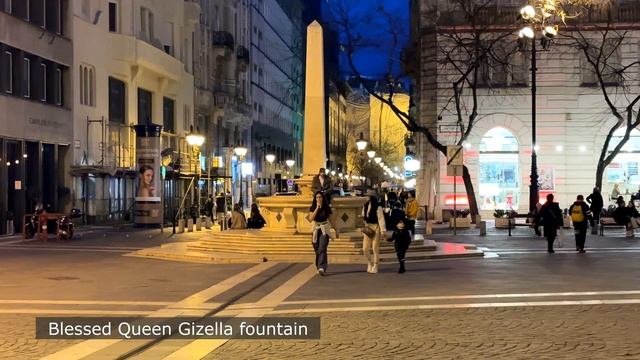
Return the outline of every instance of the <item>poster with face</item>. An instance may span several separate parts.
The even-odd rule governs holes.
[[[541,166],[539,169],[539,190],[546,191],[555,191],[555,179],[554,168],[547,166]]]
[[[161,172],[161,156],[160,151],[161,140],[160,136],[162,126],[153,124],[149,125],[136,125],[135,128],[137,137],[136,144],[137,172],[136,171],[137,180],[135,202],[135,224],[162,224],[162,199],[161,195],[162,188],[160,172]]]

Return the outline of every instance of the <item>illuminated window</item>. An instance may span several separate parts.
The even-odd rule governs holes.
[[[512,133],[505,129],[500,127],[496,127],[487,132],[482,139],[480,144],[479,165],[480,165],[479,180],[480,207],[484,210],[505,209],[517,209],[519,197],[518,142]]]
[[[612,162],[607,168],[606,179],[609,185],[603,189],[603,193],[610,194],[613,188],[614,184],[618,183],[621,193],[635,193],[639,190],[640,180],[639,168],[640,162],[640,131],[633,129],[630,133],[629,139],[616,156]],[[609,150],[614,149],[621,141],[625,134],[626,128],[620,128],[614,132],[609,146]]]

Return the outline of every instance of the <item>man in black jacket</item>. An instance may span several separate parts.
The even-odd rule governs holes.
[[[593,193],[588,196],[586,200],[590,205],[590,209],[592,213],[592,219],[591,223],[592,229],[592,234],[597,234],[597,227],[599,223],[601,213],[604,206],[603,198],[598,187],[594,187]]]
[[[571,216],[575,231],[576,250],[580,253],[585,253],[584,247],[586,239],[586,234],[588,226],[588,219],[590,215],[589,207],[587,205],[584,201],[584,197],[581,195],[577,195],[577,200],[573,203],[569,209],[569,212]]]
[[[553,246],[554,241],[557,235],[557,228],[563,225],[563,218],[561,210],[558,203],[553,202],[554,198],[553,194],[547,194],[547,202],[541,207],[539,215],[544,229],[544,233],[547,239],[548,247],[548,253],[554,253]]]

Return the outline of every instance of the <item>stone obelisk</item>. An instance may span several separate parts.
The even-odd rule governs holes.
[[[307,28],[306,61],[305,89],[304,127],[303,150],[303,177],[297,181],[300,186],[303,197],[312,195],[310,186],[314,175],[318,173],[319,168],[325,168],[326,162],[325,95],[324,62],[324,52],[323,29],[319,22],[313,21]]]

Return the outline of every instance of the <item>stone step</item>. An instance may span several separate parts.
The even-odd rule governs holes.
[[[261,247],[242,246],[230,247],[220,244],[205,244],[199,243],[188,246],[189,250],[199,251],[204,252],[208,251],[213,252],[234,253],[251,254],[314,254],[313,248],[308,244],[304,246]],[[362,254],[362,247],[354,248],[337,248],[329,245],[329,254]],[[436,251],[436,246],[435,245],[428,245],[410,246],[408,253],[419,252],[423,252]],[[395,254],[395,249],[392,247],[380,247],[380,254]]]
[[[276,241],[265,241],[261,239],[247,239],[243,240],[235,239],[225,239],[213,239],[199,241],[203,244],[215,245],[242,246],[265,247],[281,247],[309,246],[311,243],[311,239],[297,240],[293,241],[289,239],[284,240],[280,239]],[[349,241],[342,239],[338,239],[336,240],[331,240],[329,246],[336,248],[358,248],[362,247],[362,239]],[[381,248],[394,248],[394,244],[392,242],[382,241],[380,245]],[[421,246],[425,245],[425,240],[421,239],[412,241],[411,246]]]

